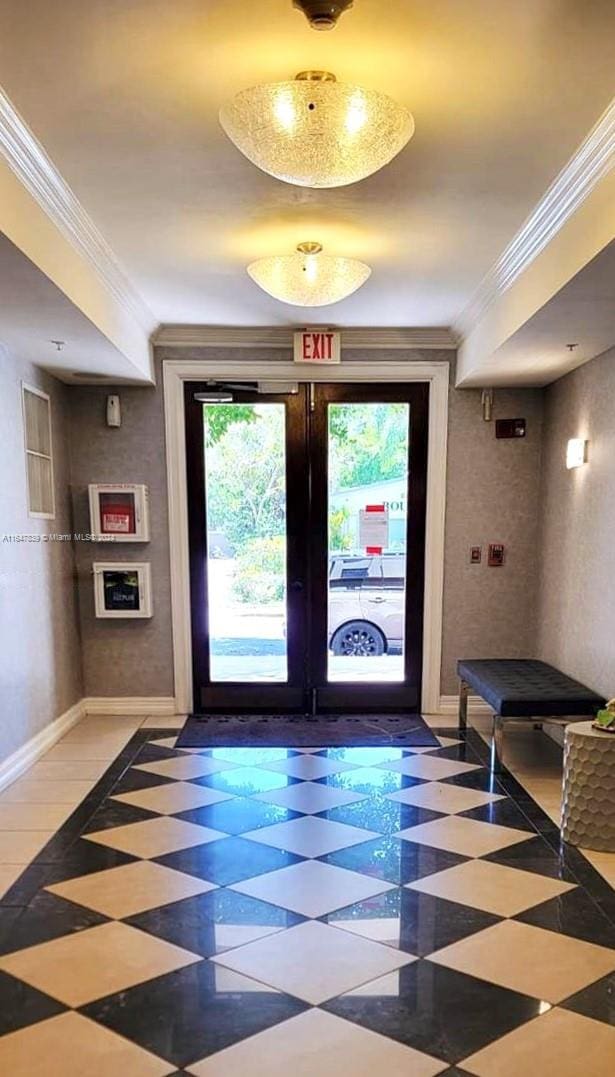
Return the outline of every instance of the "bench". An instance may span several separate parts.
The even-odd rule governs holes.
[[[495,772],[501,771],[503,754],[503,725],[506,720],[523,719],[534,721],[538,718],[567,722],[582,717],[590,717],[605,704],[604,698],[543,661],[512,659],[506,660],[485,659],[481,660],[459,660],[457,670],[460,680],[459,703],[459,728],[464,731],[467,727],[468,694],[471,690],[488,703],[494,712],[492,751],[492,767]]]

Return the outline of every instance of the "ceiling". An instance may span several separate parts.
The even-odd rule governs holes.
[[[523,386],[544,386],[611,348],[615,341],[615,239],[569,281],[564,287],[498,349],[492,355],[487,363],[482,364],[478,377],[466,379],[466,386],[479,385],[505,386],[516,383],[519,370],[523,371]]]
[[[615,7],[611,0],[508,0],[357,0],[332,33],[315,33],[289,0],[33,0],[1,0],[0,67],[4,88],[121,262],[129,279],[159,322],[237,326],[292,325],[306,316],[265,296],[245,274],[245,264],[261,256],[290,252],[300,240],[319,240],[330,252],[357,257],[373,265],[372,277],[360,292],[333,306],[310,312],[310,322],[362,326],[448,326],[455,322],[485,274],[610,101],[615,63]],[[216,115],[223,100],[257,82],[283,80],[306,68],[329,68],[341,79],[385,91],[410,108],[417,124],[414,138],[389,167],[355,186],[325,191],[302,190],[266,176],[244,159],[221,131]]]
[[[12,243],[0,232],[0,340],[13,353],[36,362],[67,381],[92,380],[92,371],[115,382],[142,380],[123,355],[57,286]]]

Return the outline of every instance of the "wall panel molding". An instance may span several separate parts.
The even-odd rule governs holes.
[[[300,323],[294,327],[219,327],[203,325],[175,325],[169,324],[160,326],[153,336],[153,344],[158,346],[179,347],[244,348],[293,349],[293,331],[301,327]],[[440,350],[457,348],[456,337],[448,327],[413,328],[341,328],[343,349],[383,349],[392,350],[433,349]]]

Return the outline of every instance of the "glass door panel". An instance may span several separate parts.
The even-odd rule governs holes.
[[[207,597],[209,612],[209,661],[211,682],[287,682],[288,675],[286,628],[287,569],[286,456],[286,420],[284,403],[232,403],[203,403],[205,458],[207,550]]]
[[[410,404],[398,402],[366,402],[358,403],[328,403],[328,644],[327,679],[331,682],[403,682],[405,641],[407,499]]]

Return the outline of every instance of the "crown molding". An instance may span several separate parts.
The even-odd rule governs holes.
[[[482,280],[470,301],[455,321],[453,328],[459,339],[466,338],[498,297],[507,290],[539,255],[615,164],[615,100],[614,98],[585,139],[547,190],[499,258]]]
[[[293,345],[293,332],[303,326],[289,327],[218,327],[203,325],[168,325],[159,326],[152,339],[153,345],[168,347],[194,347],[291,349]],[[448,350],[457,348],[457,340],[449,328],[429,328],[359,328],[341,329],[343,347],[350,349],[384,349],[401,350],[424,349]]]
[[[0,87],[0,152],[15,175],[52,222],[83,258],[87,260],[111,294],[132,316],[149,335],[157,324],[156,319],[134,288],[114,253],[71,189],[60,174],[42,146],[2,89]]]

